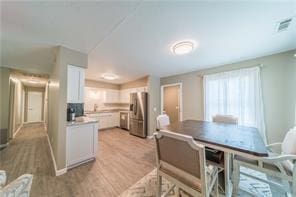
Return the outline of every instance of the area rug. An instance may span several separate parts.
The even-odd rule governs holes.
[[[121,194],[120,197],[155,197],[156,191],[156,186],[157,180],[156,169],[145,176],[135,184]],[[276,193],[278,194],[274,196],[269,185],[263,182],[259,182],[258,180],[247,177],[248,176],[240,175],[240,187],[239,196],[244,197],[253,197],[251,196],[266,197],[279,196],[280,193]],[[256,171],[249,169],[241,167],[241,171],[266,179],[266,175]],[[165,193],[172,185],[171,183],[164,179],[163,178],[162,192]],[[170,192],[167,196],[172,197],[177,197],[176,192],[176,188]],[[181,193],[181,197],[191,197],[184,193]]]

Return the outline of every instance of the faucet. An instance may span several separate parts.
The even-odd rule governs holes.
[[[94,104],[94,110],[96,113],[98,106],[97,104]]]

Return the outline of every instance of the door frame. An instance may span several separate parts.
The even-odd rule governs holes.
[[[166,87],[175,86],[179,86],[179,105],[180,117],[180,121],[183,121],[183,98],[182,83],[180,82],[178,83],[173,83],[169,84],[161,85],[161,107],[160,111],[161,109],[161,114],[163,114],[163,109],[164,105],[163,101],[164,97],[164,88]]]
[[[24,105],[25,111],[24,124],[36,123],[40,123],[44,122],[44,93],[43,91],[31,89],[27,88],[25,92],[26,96],[25,97],[25,107]],[[33,122],[29,122],[28,119],[28,110],[29,94],[31,92],[36,92],[41,93],[41,120],[39,121]]]

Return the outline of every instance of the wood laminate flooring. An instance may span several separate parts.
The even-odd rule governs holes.
[[[46,134],[43,125],[37,124],[33,125],[27,125],[23,127],[7,148],[0,151],[0,169],[7,171],[8,183],[23,174],[30,173],[34,175],[31,193],[31,197],[50,196],[89,196],[108,197],[117,196],[127,189],[148,173],[152,171],[155,166],[155,162],[154,141],[150,139],[143,139],[130,135],[127,131],[116,128],[99,132],[99,138],[97,158],[96,160],[70,170],[65,174],[58,177],[54,176],[54,169]]]

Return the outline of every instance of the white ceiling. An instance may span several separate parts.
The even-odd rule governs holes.
[[[100,81],[102,73],[111,72],[120,76],[114,83],[123,83],[147,75],[166,76],[235,62],[289,50],[296,48],[296,1],[279,2],[274,1],[270,3],[255,1],[235,3],[227,2],[220,3],[214,2],[137,2],[83,2],[27,3],[2,3],[1,23],[1,45],[2,65],[24,66],[33,69],[42,69],[48,73],[54,59],[53,47],[60,45],[89,54],[89,68],[87,72],[87,78]],[[176,56],[171,53],[170,48],[173,43],[186,39],[195,40],[199,45],[194,52],[183,56]],[[276,22],[294,16],[293,23],[288,32],[275,33]]]

